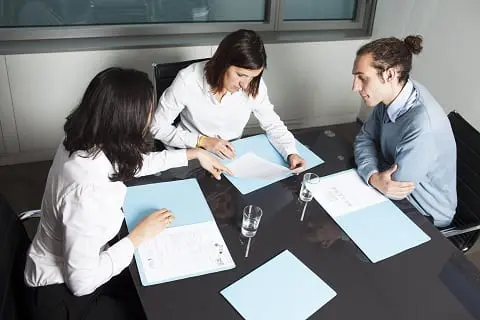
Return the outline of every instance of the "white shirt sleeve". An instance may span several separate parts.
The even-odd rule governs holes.
[[[83,185],[76,188],[65,195],[61,203],[64,243],[64,277],[66,284],[76,297],[89,294],[118,274],[129,265],[133,257],[134,247],[132,242],[126,237],[119,241],[114,245],[105,250],[106,244],[115,234],[115,230],[112,230],[112,224],[120,226],[123,219],[123,214],[121,210],[126,190],[122,182],[117,184],[93,185]],[[111,190],[118,187],[125,190]]]
[[[285,159],[287,159],[288,155],[297,153],[295,140],[291,132],[290,133],[276,112],[274,110],[274,106],[270,101],[268,95],[267,88],[262,78],[259,87],[259,92],[256,98],[254,99],[255,103],[255,107],[252,109],[255,116],[259,121],[261,127],[266,133],[269,140],[276,149],[283,157]]]
[[[167,150],[160,152],[152,152],[143,156],[143,164],[141,169],[135,176],[137,177],[149,175],[153,174],[170,169],[176,167],[180,167],[188,165],[188,161],[186,151],[186,149],[182,149],[178,150]]]
[[[181,72],[179,72],[170,87],[165,90],[159,100],[159,104],[154,116],[151,127],[151,131],[154,138],[160,140],[166,145],[178,148],[192,148],[196,146],[199,135],[172,125],[173,122],[185,107],[185,103],[182,98],[189,94],[187,86],[185,81],[182,77]]]

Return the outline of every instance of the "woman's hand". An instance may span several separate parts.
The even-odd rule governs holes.
[[[223,159],[227,158],[232,160],[235,156],[235,152],[233,144],[226,140],[204,136],[203,136],[199,145],[200,147],[217,155]]]
[[[213,155],[206,151],[201,149],[196,148],[194,149],[187,149],[187,156],[188,160],[197,159],[199,160],[201,166],[206,170],[212,174],[217,180],[221,180],[221,174],[226,173],[230,175],[233,175],[231,171],[225,166],[216,158]]]
[[[140,223],[131,231],[128,237],[132,242],[135,248],[145,241],[157,235],[162,231],[173,221],[174,217],[172,213],[166,209],[160,209],[162,210],[155,211],[150,214],[142,219]]]

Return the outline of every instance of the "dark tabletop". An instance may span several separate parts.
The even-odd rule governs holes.
[[[239,279],[286,249],[290,251],[337,292],[337,296],[312,315],[309,319],[440,319],[457,320],[480,319],[480,272],[424,217],[405,200],[395,202],[431,239],[427,243],[377,263],[372,263],[342,231],[317,202],[313,201],[308,205],[304,222],[299,221],[303,204],[298,201],[298,197],[302,176],[293,176],[244,196],[226,179],[216,181],[194,163],[187,168],[172,169],[159,175],[139,178],[129,184],[136,185],[196,177],[199,183],[236,265],[235,269],[147,287],[141,285],[135,261],[129,267],[148,319],[243,319],[219,292]],[[299,140],[322,158],[326,162],[308,171],[322,176],[354,167],[352,144],[360,125],[355,123],[325,127],[297,130],[294,134]],[[253,239],[249,257],[244,258],[245,246],[240,237],[240,224],[243,207],[248,204],[260,205],[264,212],[257,235]]]

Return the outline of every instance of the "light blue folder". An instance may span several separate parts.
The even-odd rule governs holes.
[[[285,250],[280,254],[220,292],[239,313],[244,318],[248,320],[285,319],[293,320],[300,319],[304,320],[313,314],[335,296],[336,292],[332,289],[321,279],[289,251]]]
[[[215,220],[196,179],[187,179],[183,180],[128,187],[123,209],[128,230],[130,231],[146,216],[156,210],[166,208],[175,214],[175,218],[169,227],[182,226],[211,221]],[[141,260],[136,249],[135,256],[141,280],[143,285],[149,285],[181,279],[186,277],[179,277],[171,278],[165,281],[157,282],[148,282],[143,270]],[[215,271],[220,271],[230,269],[230,267],[216,269]],[[190,274],[188,277],[201,275],[205,273]]]
[[[386,201],[349,213],[339,217],[332,217],[335,221],[373,263],[380,261],[422,244],[431,239],[393,203],[387,199]],[[345,173],[354,169],[334,174],[336,175]]]
[[[129,231],[135,227],[143,218],[152,212],[159,209],[166,208],[175,214],[175,218],[169,227],[180,226],[204,222],[213,221],[213,216],[196,179],[186,179],[182,180],[128,187],[126,197],[123,208],[126,221]]]
[[[232,142],[235,148],[235,152],[237,158],[249,152],[254,152],[256,155],[269,161],[283,166],[288,167],[287,163],[271,144],[265,134],[257,135],[237,140]],[[242,194],[246,194],[269,185],[292,175],[293,174],[286,174],[285,176],[267,180],[247,179],[242,179],[226,175],[226,177]],[[321,164],[324,162],[323,160],[297,140],[296,141],[296,147],[299,154],[306,162],[306,170]],[[220,160],[225,164],[227,164],[233,160],[225,159],[226,160]]]

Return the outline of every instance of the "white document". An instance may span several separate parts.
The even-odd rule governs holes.
[[[252,152],[248,152],[226,165],[232,172],[234,177],[246,179],[252,179],[267,180],[274,179],[280,177],[286,177],[292,173],[289,168],[280,165],[269,161],[262,158],[258,156]]]
[[[388,199],[374,189],[363,182],[355,170],[345,172],[323,178],[316,184],[309,184],[309,189],[317,201],[333,218],[338,217],[387,200]]]
[[[168,228],[152,239],[147,241],[138,247],[138,251],[141,261],[147,282],[152,283],[158,283],[204,274],[234,268],[235,264],[231,256],[220,232],[214,220],[190,225]]]

